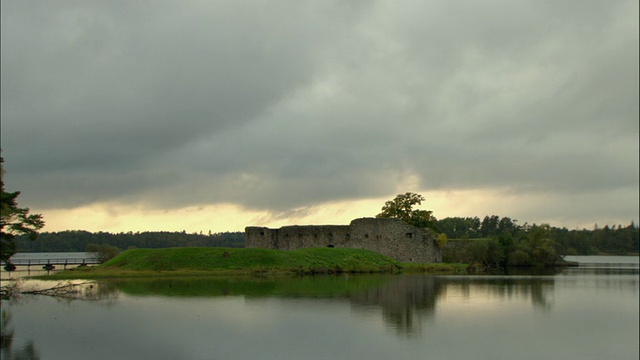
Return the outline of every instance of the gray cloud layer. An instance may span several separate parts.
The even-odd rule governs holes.
[[[630,203],[620,205],[637,217],[638,159],[638,3],[634,1],[470,1],[380,2],[308,1],[122,2],[2,1],[2,146],[10,181],[22,190],[24,198],[43,207],[73,207],[99,201],[131,201],[167,208],[218,202],[238,203],[251,208],[285,210],[322,201],[388,195],[405,176],[417,175],[424,189],[502,188],[506,191],[569,194],[629,190]]]

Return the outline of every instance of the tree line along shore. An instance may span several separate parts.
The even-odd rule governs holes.
[[[470,218],[455,217],[438,220],[430,210],[414,209],[414,205],[420,205],[425,199],[423,195],[406,192],[385,203],[376,218],[395,218],[415,227],[428,229],[435,235],[434,242],[443,252],[443,261],[450,263],[465,263],[486,268],[513,266],[547,266],[566,265],[562,258],[562,254],[583,255],[606,253],[623,254],[638,253],[638,228],[633,222],[628,226],[606,226],[601,229],[596,225],[593,231],[560,229],[545,225],[520,225],[509,217],[487,216],[481,221],[478,217]],[[135,254],[139,254],[156,249],[150,264],[161,264],[164,269],[186,260],[167,255],[188,251],[192,252],[183,254],[190,263],[177,268],[199,270],[196,264],[206,249],[235,249],[244,247],[245,240],[243,232],[212,233],[162,232],[95,233],[79,230],[38,234],[45,224],[41,214],[30,214],[28,208],[19,208],[17,201],[20,191],[8,192],[4,190],[4,160],[0,155],[0,187],[2,191],[2,211],[0,224],[1,242],[0,260],[6,264],[5,269],[15,268],[10,259],[17,252],[93,252],[104,264],[99,268],[106,268]],[[383,267],[378,270],[400,269],[404,267],[395,262],[394,266],[380,265],[367,257],[367,261],[360,263],[361,255],[345,253],[356,249],[341,249],[337,250],[317,249],[307,250],[301,249],[297,251],[317,251],[311,258],[306,252],[301,261],[285,257],[301,255],[294,252],[273,252],[270,258],[260,257],[239,267],[234,265],[233,270],[260,267],[265,267],[270,270],[283,268],[312,269],[316,267],[314,256],[328,255],[331,262],[319,266],[326,271],[360,271],[371,272],[368,266]],[[224,250],[222,258],[231,258],[231,254],[238,252],[243,255],[232,258],[251,259],[255,249],[240,249],[232,251]],[[135,263],[144,263],[142,258],[130,263],[119,263],[119,267],[125,269]],[[287,260],[281,264],[271,264],[267,259],[283,258]],[[206,265],[207,270],[221,263],[219,258],[217,263]],[[462,240],[457,242],[452,241],[447,247],[449,238]],[[158,248],[167,248],[164,254],[160,254]],[[126,253],[118,255],[125,248]]]
[[[281,273],[309,274],[326,273],[423,272],[432,273],[454,273],[476,269],[492,269],[514,266],[566,266],[559,255],[638,254],[638,229],[636,225],[598,228],[593,230],[571,230],[554,228],[547,225],[506,226],[515,222],[494,218],[492,222],[498,224],[492,232],[483,232],[490,226],[482,223],[477,230],[470,226],[461,238],[451,238],[443,248],[443,264],[422,264],[402,263],[374,252],[357,249],[303,249],[285,252],[266,249],[244,249],[244,232],[210,233],[206,234],[179,232],[152,232],[111,234],[106,232],[68,231],[53,233],[42,232],[36,241],[18,238],[15,245],[22,251],[89,251],[101,257],[104,264],[97,267],[83,268],[57,275],[61,277],[93,277],[179,275],[207,273],[236,274]],[[457,226],[450,232],[451,219],[447,218],[439,222],[441,234],[456,236]],[[464,226],[475,219],[457,218],[458,223]]]
[[[502,243],[517,243],[531,238],[532,234],[543,231],[543,236],[549,240],[556,253],[563,255],[600,255],[604,254],[621,255],[634,255],[640,252],[638,226],[632,222],[627,226],[616,225],[599,227],[595,225],[593,230],[581,229],[572,230],[544,225],[518,225],[516,220],[505,217],[486,216],[483,220],[476,218],[446,218],[437,221],[437,232],[445,234],[449,241],[479,241],[483,242],[498,241]],[[128,232],[124,233],[92,232],[80,230],[71,230],[56,232],[41,232],[34,242],[25,235],[16,237],[15,241],[17,252],[84,252],[92,244],[115,246],[122,251],[132,247],[139,248],[202,247],[216,247],[241,248],[245,245],[243,232],[198,233],[176,232]]]

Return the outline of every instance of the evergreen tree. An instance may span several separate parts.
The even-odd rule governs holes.
[[[17,199],[20,193],[19,191],[13,192],[6,192],[4,186],[4,160],[0,155],[0,188],[1,192],[0,215],[0,260],[9,264],[9,259],[15,254],[16,250],[14,239],[16,235],[26,235],[33,240],[37,237],[38,232],[45,224],[40,214],[29,214],[29,208],[18,208]]]

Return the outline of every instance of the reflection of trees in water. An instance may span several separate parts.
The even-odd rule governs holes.
[[[67,281],[60,282],[53,286],[37,282],[17,282],[7,285],[2,285],[2,299],[14,303],[25,301],[32,296],[49,296],[61,301],[71,302],[75,300],[96,301],[106,304],[112,304],[118,297],[119,293],[119,289],[112,284],[92,281],[76,282],[78,281]]]
[[[574,277],[579,276],[583,279],[589,279],[593,282],[597,290],[622,293],[627,292],[634,294],[638,292],[640,270],[637,263],[612,263],[590,264],[582,264],[578,267],[574,267],[568,268],[563,271],[563,275],[569,275]]]
[[[2,317],[0,327],[0,354],[2,355],[2,359],[11,360],[26,359],[33,359],[31,360],[41,359],[32,341],[28,341],[25,345],[17,349],[14,348],[14,330],[11,324],[11,313],[3,309],[1,316]]]
[[[554,289],[554,279],[550,277],[510,276],[435,276],[418,274],[408,275],[357,276],[251,279],[242,278],[220,279],[155,279],[143,281],[137,280],[104,283],[90,282],[82,284],[82,288],[73,290],[66,297],[60,296],[56,298],[69,302],[81,299],[95,301],[100,304],[113,304],[121,292],[136,295],[187,296],[208,296],[243,295],[251,298],[258,297],[344,298],[349,299],[355,311],[371,309],[381,313],[384,322],[400,334],[410,336],[419,334],[422,330],[424,323],[433,317],[437,302],[445,297],[449,291],[457,293],[468,299],[477,296],[482,297],[528,299],[538,308],[549,309],[553,303],[548,300]]]
[[[398,332],[409,336],[419,334],[422,330],[424,321],[433,318],[437,301],[446,295],[448,289],[453,287],[468,299],[475,295],[480,295],[493,297],[530,299],[534,306],[546,310],[550,309],[552,303],[549,299],[554,289],[554,282],[553,278],[537,277],[488,277],[470,276],[440,277],[424,275],[402,275],[394,278],[387,283],[377,288],[349,295],[352,304],[358,307],[381,307],[384,321]]]
[[[525,277],[521,278],[517,277],[500,276],[496,277],[472,277],[448,278],[449,282],[448,285],[458,287],[463,297],[467,299],[471,298],[472,294],[484,294],[492,297],[507,298],[511,298],[515,297],[525,299],[530,299],[535,307],[546,310],[551,308],[552,303],[549,299],[551,293],[553,293],[555,282],[554,278],[538,277]]]
[[[530,281],[531,297],[532,303],[536,306],[543,309],[550,309],[552,304],[548,297],[547,298],[548,293],[553,293],[554,289],[555,281],[551,280],[536,279],[535,281]],[[524,291],[525,295],[526,297],[526,291]],[[524,289],[526,290],[526,286]]]
[[[422,321],[431,317],[434,311],[438,295],[442,293],[442,287],[437,277],[418,275],[404,275],[396,277],[381,287],[350,295],[351,304],[362,306],[381,306],[383,319],[398,332],[409,335],[421,333]]]
[[[53,297],[60,301],[69,303],[80,300],[88,301],[92,301],[99,304],[111,305],[118,299],[119,291],[117,287],[105,283],[93,282],[89,282],[75,283],[70,281],[51,286],[33,286],[20,282],[13,283],[9,285],[4,285],[2,291],[2,300],[3,304],[2,309],[0,329],[0,352],[3,360],[22,360],[41,359],[32,340],[27,341],[24,345],[19,348],[15,348],[14,339],[14,335],[15,331],[12,324],[12,313],[6,310],[8,305],[23,302],[27,302],[34,297],[43,295]]]
[[[508,298],[517,298],[530,299],[536,307],[547,309],[551,306],[548,296],[553,289],[554,279],[549,277],[513,276],[451,276],[447,277],[417,274],[406,275],[350,276],[275,277],[263,278],[232,277],[228,278],[159,279],[133,280],[120,281],[110,284],[124,293],[137,296],[153,294],[161,296],[210,297],[233,295],[238,295],[250,298],[275,297],[318,298],[347,298],[353,306],[354,311],[365,311],[373,308],[381,312],[384,322],[399,333],[411,336],[421,332],[424,322],[429,320],[434,314],[437,301],[445,296],[448,290],[460,292],[464,298],[470,298],[475,295]]]

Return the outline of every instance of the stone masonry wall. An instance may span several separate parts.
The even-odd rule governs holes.
[[[417,228],[396,219],[363,218],[354,220],[348,225],[331,225],[287,226],[276,229],[272,229],[264,227],[246,227],[245,232],[246,248],[265,248],[283,250],[291,250],[309,247],[330,247],[359,248],[372,250],[404,262],[431,263],[443,261],[440,249],[436,246],[435,237],[429,230]]]

